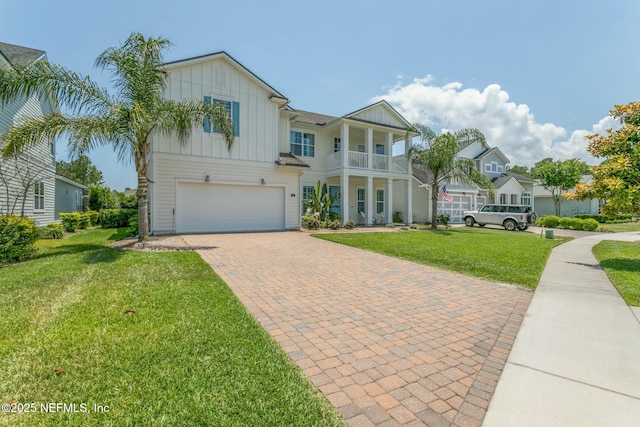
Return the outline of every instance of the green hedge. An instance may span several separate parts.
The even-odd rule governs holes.
[[[598,221],[592,218],[585,219],[574,217],[575,218],[565,217],[561,218],[552,215],[536,219],[536,225],[551,228],[560,228],[578,230],[593,231],[597,229],[599,225]]]
[[[60,218],[65,231],[68,232],[75,232],[79,226],[81,221],[81,214],[78,212],[72,212],[68,213],[60,213]]]
[[[62,239],[64,231],[64,226],[59,223],[51,223],[40,229],[40,239]]]
[[[617,215],[614,217],[609,217],[604,215],[598,214],[577,214],[574,218],[587,219],[593,219],[600,223],[623,223],[630,222],[634,221],[632,215]]]
[[[101,209],[99,216],[99,221],[102,228],[114,228],[129,227],[129,219],[134,216],[137,216],[138,212],[136,209]]]
[[[86,214],[89,218],[91,227],[92,226],[95,226],[98,222],[99,217],[99,213],[100,212],[89,209],[87,209]]]
[[[14,215],[4,215],[0,217],[0,263],[5,263],[21,261],[35,253],[35,244],[39,236],[39,231],[34,220],[27,218]]]

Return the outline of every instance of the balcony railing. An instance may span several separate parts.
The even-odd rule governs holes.
[[[369,157],[368,153],[352,151],[348,151],[348,168],[365,169],[371,169],[383,171],[400,172],[408,172],[408,162],[406,158],[402,157],[393,157],[390,166],[389,157],[385,155],[373,154],[372,157],[372,164],[369,166]],[[326,166],[328,170],[343,168],[342,159],[342,152],[334,152],[326,157]]]

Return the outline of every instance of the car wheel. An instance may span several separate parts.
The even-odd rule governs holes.
[[[481,223],[477,224],[480,226],[478,227],[485,227],[486,224],[480,224]]]
[[[537,217],[535,213],[531,213],[529,217],[529,223],[535,223]]]
[[[473,226],[475,222],[473,218],[471,217],[466,217],[465,220],[465,225],[468,227],[473,227]]]
[[[503,225],[506,231],[514,231],[517,227],[516,221],[509,219],[505,221]]]
[[[518,229],[522,231],[526,231],[528,228],[529,227],[528,224],[524,224],[526,225],[518,226]]]

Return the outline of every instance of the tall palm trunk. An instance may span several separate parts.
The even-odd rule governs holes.
[[[147,179],[146,174],[142,174],[138,173],[138,186],[137,190],[138,200],[138,240],[142,242],[143,241],[148,240],[149,236],[148,210],[147,195],[148,182]]]
[[[431,200],[432,204],[431,209],[431,218],[432,216],[431,229],[437,230],[437,214],[438,192],[438,183],[436,182],[431,185]]]

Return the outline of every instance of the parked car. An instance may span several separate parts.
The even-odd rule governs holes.
[[[479,210],[464,211],[463,216],[465,225],[471,227],[476,223],[481,227],[487,224],[502,225],[506,230],[511,231],[518,229],[523,231],[527,229],[529,225],[535,223],[536,213],[532,211],[531,206],[519,205],[487,204]]]

